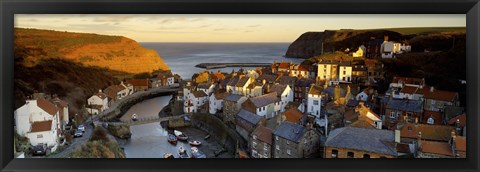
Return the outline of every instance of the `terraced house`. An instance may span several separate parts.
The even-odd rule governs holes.
[[[320,144],[320,135],[317,131],[313,129],[312,124],[307,124],[307,127],[288,122],[282,122],[275,130],[273,133],[273,144],[274,148],[273,153],[274,158],[303,158],[314,157],[319,152]]]

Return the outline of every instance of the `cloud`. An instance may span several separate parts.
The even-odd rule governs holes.
[[[255,24],[257,25],[250,25],[246,27],[253,28],[260,27],[262,25],[259,24]]]
[[[93,22],[98,22],[102,23],[107,22],[126,22],[130,19],[134,17],[132,16],[120,16],[114,15],[116,16],[105,16],[97,17],[93,18]]]

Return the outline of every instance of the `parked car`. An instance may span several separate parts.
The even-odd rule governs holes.
[[[46,155],[46,151],[47,149],[46,145],[42,144],[36,146],[34,146],[32,150],[32,154],[35,155]]]
[[[83,136],[83,132],[81,130],[77,130],[74,135],[74,137],[82,137]]]
[[[85,127],[82,123],[82,125],[79,125],[77,128],[77,130],[79,130],[83,132],[85,132]]]

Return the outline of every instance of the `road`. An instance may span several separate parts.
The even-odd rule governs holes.
[[[93,127],[90,122],[86,122],[84,125],[86,129],[86,130],[82,137],[74,138],[72,143],[65,149],[63,151],[50,156],[47,157],[49,158],[67,158],[69,157],[71,152],[85,144],[91,137],[91,136],[93,132]]]

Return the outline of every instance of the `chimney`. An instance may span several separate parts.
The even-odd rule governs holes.
[[[395,130],[395,143],[400,143],[400,137],[401,133],[400,135],[400,130],[396,129],[398,130]]]
[[[431,85],[430,90],[431,93],[434,92],[434,87],[432,86]]]
[[[454,142],[456,138],[456,135],[455,130],[452,130],[451,134],[452,142]]]
[[[460,125],[460,119],[457,119],[455,124],[456,132],[457,130],[456,134],[460,135],[462,129]]]
[[[99,89],[99,93],[102,93],[102,91],[103,90]]]
[[[420,132],[418,133],[417,142],[418,146],[418,150],[421,150],[422,146],[421,148],[421,143],[422,133]]]
[[[415,124],[418,125],[418,117],[416,117],[415,120]]]
[[[267,91],[265,92],[270,93],[270,84],[268,84],[267,87]]]
[[[266,79],[263,79],[262,82],[263,85],[267,84],[266,83]]]
[[[389,38],[386,34],[384,37],[384,41],[387,42],[388,42]]]

